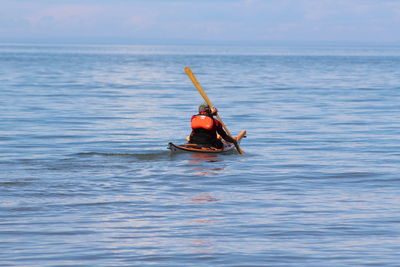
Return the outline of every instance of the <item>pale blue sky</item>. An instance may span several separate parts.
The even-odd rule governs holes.
[[[0,0],[0,42],[86,42],[135,43],[152,42],[157,44],[170,43],[259,43],[291,42],[310,43],[330,42],[339,43],[400,43],[400,0],[78,0]]]

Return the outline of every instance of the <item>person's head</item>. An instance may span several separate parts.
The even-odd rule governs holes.
[[[205,103],[200,104],[198,108],[199,113],[206,114],[211,114],[211,110],[207,103],[203,102]]]

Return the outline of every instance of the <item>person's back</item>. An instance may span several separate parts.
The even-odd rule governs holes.
[[[216,119],[212,116],[217,113],[217,109],[211,110],[209,106],[205,103],[199,105],[199,113],[192,116],[191,121],[191,125],[192,131],[190,137],[189,143],[193,143],[201,145],[210,146],[218,148],[222,148],[224,143],[218,138],[217,133],[224,139],[229,142],[235,143],[236,140],[227,135],[223,129],[221,123]]]

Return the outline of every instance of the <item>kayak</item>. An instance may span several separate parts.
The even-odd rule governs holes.
[[[171,142],[168,143],[168,149],[170,149],[172,153],[173,152],[184,152],[205,153],[226,153],[231,151],[235,151],[236,148],[235,148],[234,144],[227,142],[224,141],[226,140],[222,140],[223,144],[223,148],[218,148],[212,147],[196,144],[189,143],[178,145],[175,144]],[[244,129],[240,134],[235,137],[238,141],[238,143],[240,143],[241,139],[245,137],[246,132]]]

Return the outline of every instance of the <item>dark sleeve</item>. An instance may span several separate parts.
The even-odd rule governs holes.
[[[214,119],[214,120],[216,127],[217,133],[225,140],[229,142],[232,142],[233,141],[232,138],[229,137],[223,128],[221,123],[216,119]]]

